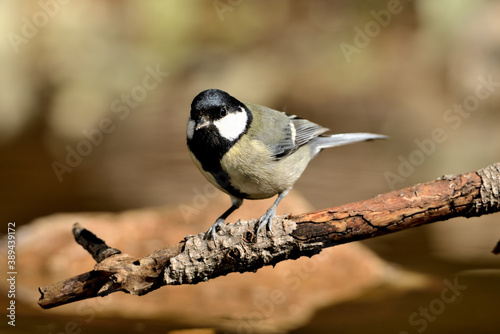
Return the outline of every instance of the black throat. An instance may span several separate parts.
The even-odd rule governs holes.
[[[220,161],[231,147],[233,143],[226,139],[216,135],[216,129],[213,129],[214,125],[210,125],[205,128],[195,131],[192,138],[187,141],[188,146],[190,150],[199,161],[201,164],[204,170],[213,174],[218,172],[221,168]]]
[[[220,186],[233,196],[240,198],[248,198],[248,195],[239,191],[232,186],[230,182],[229,175],[221,168],[221,161],[224,156],[237,141],[247,132],[252,120],[252,116],[250,112],[246,110],[248,118],[246,129],[239,137],[231,141],[219,135],[217,129],[212,124],[204,128],[194,131],[192,138],[187,140],[187,144],[190,150],[199,162],[204,170],[212,175]]]

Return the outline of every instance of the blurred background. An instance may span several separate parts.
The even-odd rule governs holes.
[[[0,1],[0,181],[0,221],[5,235],[8,222],[15,221],[18,227],[43,216],[64,212],[111,212],[192,203],[197,191],[207,184],[192,162],[185,146],[185,130],[192,98],[204,89],[219,87],[237,98],[296,114],[330,128],[332,132],[372,132],[391,136],[388,141],[357,144],[325,151],[313,161],[295,187],[316,209],[362,200],[386,192],[434,179],[442,175],[469,172],[500,161],[500,1],[488,0],[282,1],[215,0],[211,1],[75,1]],[[442,316],[427,322],[425,332],[468,331],[491,333],[498,329],[498,300],[484,296],[499,296],[499,259],[490,253],[500,236],[499,215],[468,219],[455,219],[363,242],[379,256],[396,267],[451,281],[458,276],[468,287],[459,304],[448,306]],[[412,333],[425,329],[408,321],[408,316],[440,295],[438,290],[391,296],[371,304],[364,300],[352,304],[327,307],[293,332],[297,333],[337,331],[345,333],[369,331]],[[37,325],[33,331],[49,332],[43,324],[67,321],[35,308],[27,313]],[[116,323],[103,321],[89,325],[111,332]]]

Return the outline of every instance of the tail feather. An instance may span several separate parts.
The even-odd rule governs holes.
[[[336,134],[328,136],[320,136],[313,139],[310,143],[313,150],[313,155],[319,153],[322,149],[344,145],[358,142],[365,141],[380,139],[387,139],[390,137],[383,135],[368,133],[347,133],[345,134]]]

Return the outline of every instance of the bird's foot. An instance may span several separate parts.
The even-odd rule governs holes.
[[[207,240],[211,239],[215,241],[217,233],[219,230],[223,230],[225,226],[226,225],[224,220],[219,218],[216,221],[208,230],[205,234],[204,239]]]
[[[272,235],[273,234],[272,229],[273,219],[276,213],[276,210],[271,208],[267,210],[265,214],[260,218],[258,222],[259,223],[256,234],[257,236],[262,228],[267,227],[267,229],[271,234]]]

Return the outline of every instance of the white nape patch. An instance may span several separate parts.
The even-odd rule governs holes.
[[[191,140],[194,134],[195,125],[195,121],[191,119],[189,119],[187,127],[187,138]]]
[[[292,142],[295,146],[296,142],[295,141],[296,139],[296,130],[295,126],[291,120],[290,122],[291,136]]]
[[[229,113],[224,117],[214,122],[214,124],[218,130],[219,134],[226,139],[232,141],[236,139],[245,131],[248,119],[248,115],[244,109],[240,109],[242,110],[235,113]]]

